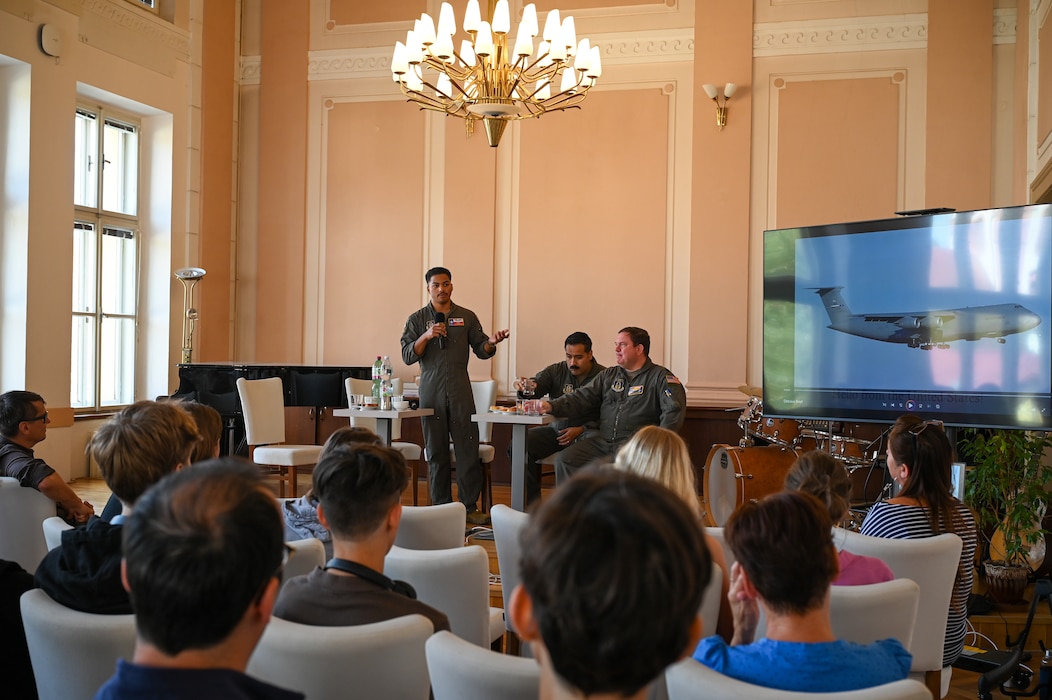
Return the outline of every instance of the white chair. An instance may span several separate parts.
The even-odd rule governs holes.
[[[393,579],[406,581],[416,589],[419,600],[446,614],[449,619],[452,632],[471,643],[487,647],[505,631],[500,608],[489,608],[489,583],[488,556],[484,548],[474,545],[440,550],[411,550],[393,546],[385,559],[384,574]]]
[[[908,650],[912,643],[920,591],[918,584],[910,579],[896,579],[875,584],[848,586],[831,586],[830,613],[833,631],[837,639],[866,644],[889,638],[897,639]]]
[[[669,667],[665,673],[670,700],[803,700],[818,698],[825,700],[931,700],[931,694],[923,684],[914,680],[902,680],[862,690],[815,694],[771,689],[745,683],[723,675],[689,658]]]
[[[893,539],[873,537],[834,527],[834,541],[844,549],[855,554],[877,557],[887,564],[897,579],[904,578],[914,580],[920,588],[917,616],[912,642],[908,648],[913,656],[911,677],[922,678],[934,697],[943,697],[948,691],[950,669],[942,666],[946,626],[950,601],[963,545],[959,537],[952,534],[944,534],[933,537],[916,539]]]
[[[400,441],[401,433],[401,418],[392,421],[391,430],[391,447],[399,451],[411,468],[411,478],[412,500],[414,506],[418,506],[418,483],[421,471],[422,447],[414,443]],[[350,404],[354,395],[371,394],[372,390],[372,384],[370,380],[350,378],[345,379],[345,390]],[[350,416],[350,426],[365,428],[377,432],[377,421],[373,418]],[[399,388],[401,380],[397,379],[392,381]],[[400,393],[396,387],[395,394]]]
[[[429,638],[426,644],[426,657],[433,692],[434,700],[536,700],[539,693],[539,667],[534,660],[501,654],[470,643],[447,631],[440,631]]]
[[[136,636],[134,615],[106,615],[86,613],[67,608],[54,601],[41,589],[32,589],[21,596],[20,605],[27,642],[40,700],[91,700],[101,685],[114,674],[118,658],[132,659]]]
[[[410,615],[372,624],[331,627],[305,625],[272,617],[248,664],[247,674],[285,688],[305,693],[312,700],[426,700],[430,692],[424,644],[434,631],[431,622],[423,615]]]
[[[61,545],[61,536],[64,531],[74,529],[66,521],[54,515],[43,520],[42,524],[42,528],[47,550],[50,551]]]
[[[704,592],[699,613],[703,623],[702,632],[703,636],[710,636],[716,634],[722,596],[722,585],[723,573],[721,568],[716,563],[712,561],[710,580]]]
[[[491,519],[501,578],[502,598],[507,609],[512,593],[519,582],[519,561],[521,553],[520,533],[528,524],[530,516],[526,513],[515,510],[504,504],[495,504],[491,510]],[[509,615],[505,617],[506,631],[515,632]]]
[[[447,549],[465,546],[466,508],[459,500],[445,504],[415,507],[411,506],[403,506],[401,520],[394,545],[406,549],[426,550]]]
[[[706,526],[704,529],[707,534],[719,542],[723,551],[728,573],[736,559],[732,551],[724,538],[724,532],[722,527],[716,527]]]
[[[325,565],[326,559],[324,544],[316,538],[308,538],[301,540],[290,541],[285,544],[291,549],[288,560],[284,568],[282,578],[282,585],[293,577],[308,574],[316,568]]]
[[[16,478],[0,477],[0,559],[16,562],[32,574],[48,551],[42,532],[37,525],[56,513],[55,503],[33,488],[22,487]]]
[[[488,512],[493,504],[491,465],[495,457],[495,448],[490,444],[492,432],[492,422],[479,423],[479,435],[478,454],[481,465],[483,478],[481,497],[481,512]],[[472,381],[471,384],[476,413],[486,413],[496,400],[496,380],[485,380],[483,381]],[[449,449],[452,461],[456,461],[455,449],[451,442]]]
[[[285,497],[285,483],[289,484],[291,497],[296,497],[298,468],[314,466],[321,453],[321,446],[309,445],[283,444],[285,439],[285,423],[283,387],[280,377],[254,380],[238,378],[236,383],[245,422],[246,436],[252,461],[259,465],[276,469],[279,480],[279,497]]]

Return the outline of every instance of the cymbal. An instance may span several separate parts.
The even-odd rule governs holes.
[[[750,396],[757,397],[762,397],[762,389],[751,385],[744,384],[738,386],[738,390],[742,393]]]

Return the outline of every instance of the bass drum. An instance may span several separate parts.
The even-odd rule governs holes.
[[[748,500],[756,500],[783,489],[785,476],[796,459],[796,452],[779,445],[760,447],[734,447],[724,444],[715,444],[706,459],[703,492],[706,503],[706,518],[709,525],[722,527],[736,508]]]

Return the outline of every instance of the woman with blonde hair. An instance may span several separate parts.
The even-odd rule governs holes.
[[[789,491],[799,491],[813,495],[825,505],[834,524],[838,523],[847,515],[852,484],[846,468],[830,454],[820,451],[810,451],[800,455],[785,477],[785,489]],[[839,573],[831,585],[857,585],[877,583],[893,580],[894,575],[886,563],[878,558],[853,554],[841,549],[838,553],[839,561]]]
[[[657,426],[645,426],[620,448],[613,464],[613,468],[650,478],[662,484],[681,497],[700,520],[702,516],[702,509],[697,495],[694,469],[686,443],[676,432]],[[705,541],[713,560],[720,568],[722,573],[720,610],[716,632],[722,637],[729,641],[733,634],[733,623],[730,606],[727,596],[729,589],[729,575],[722,546],[706,532]]]

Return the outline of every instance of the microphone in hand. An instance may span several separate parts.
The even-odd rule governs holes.
[[[434,312],[434,324],[444,324],[446,321],[446,315],[442,312]],[[446,336],[439,336],[439,345],[440,349],[445,350],[446,348]]]

